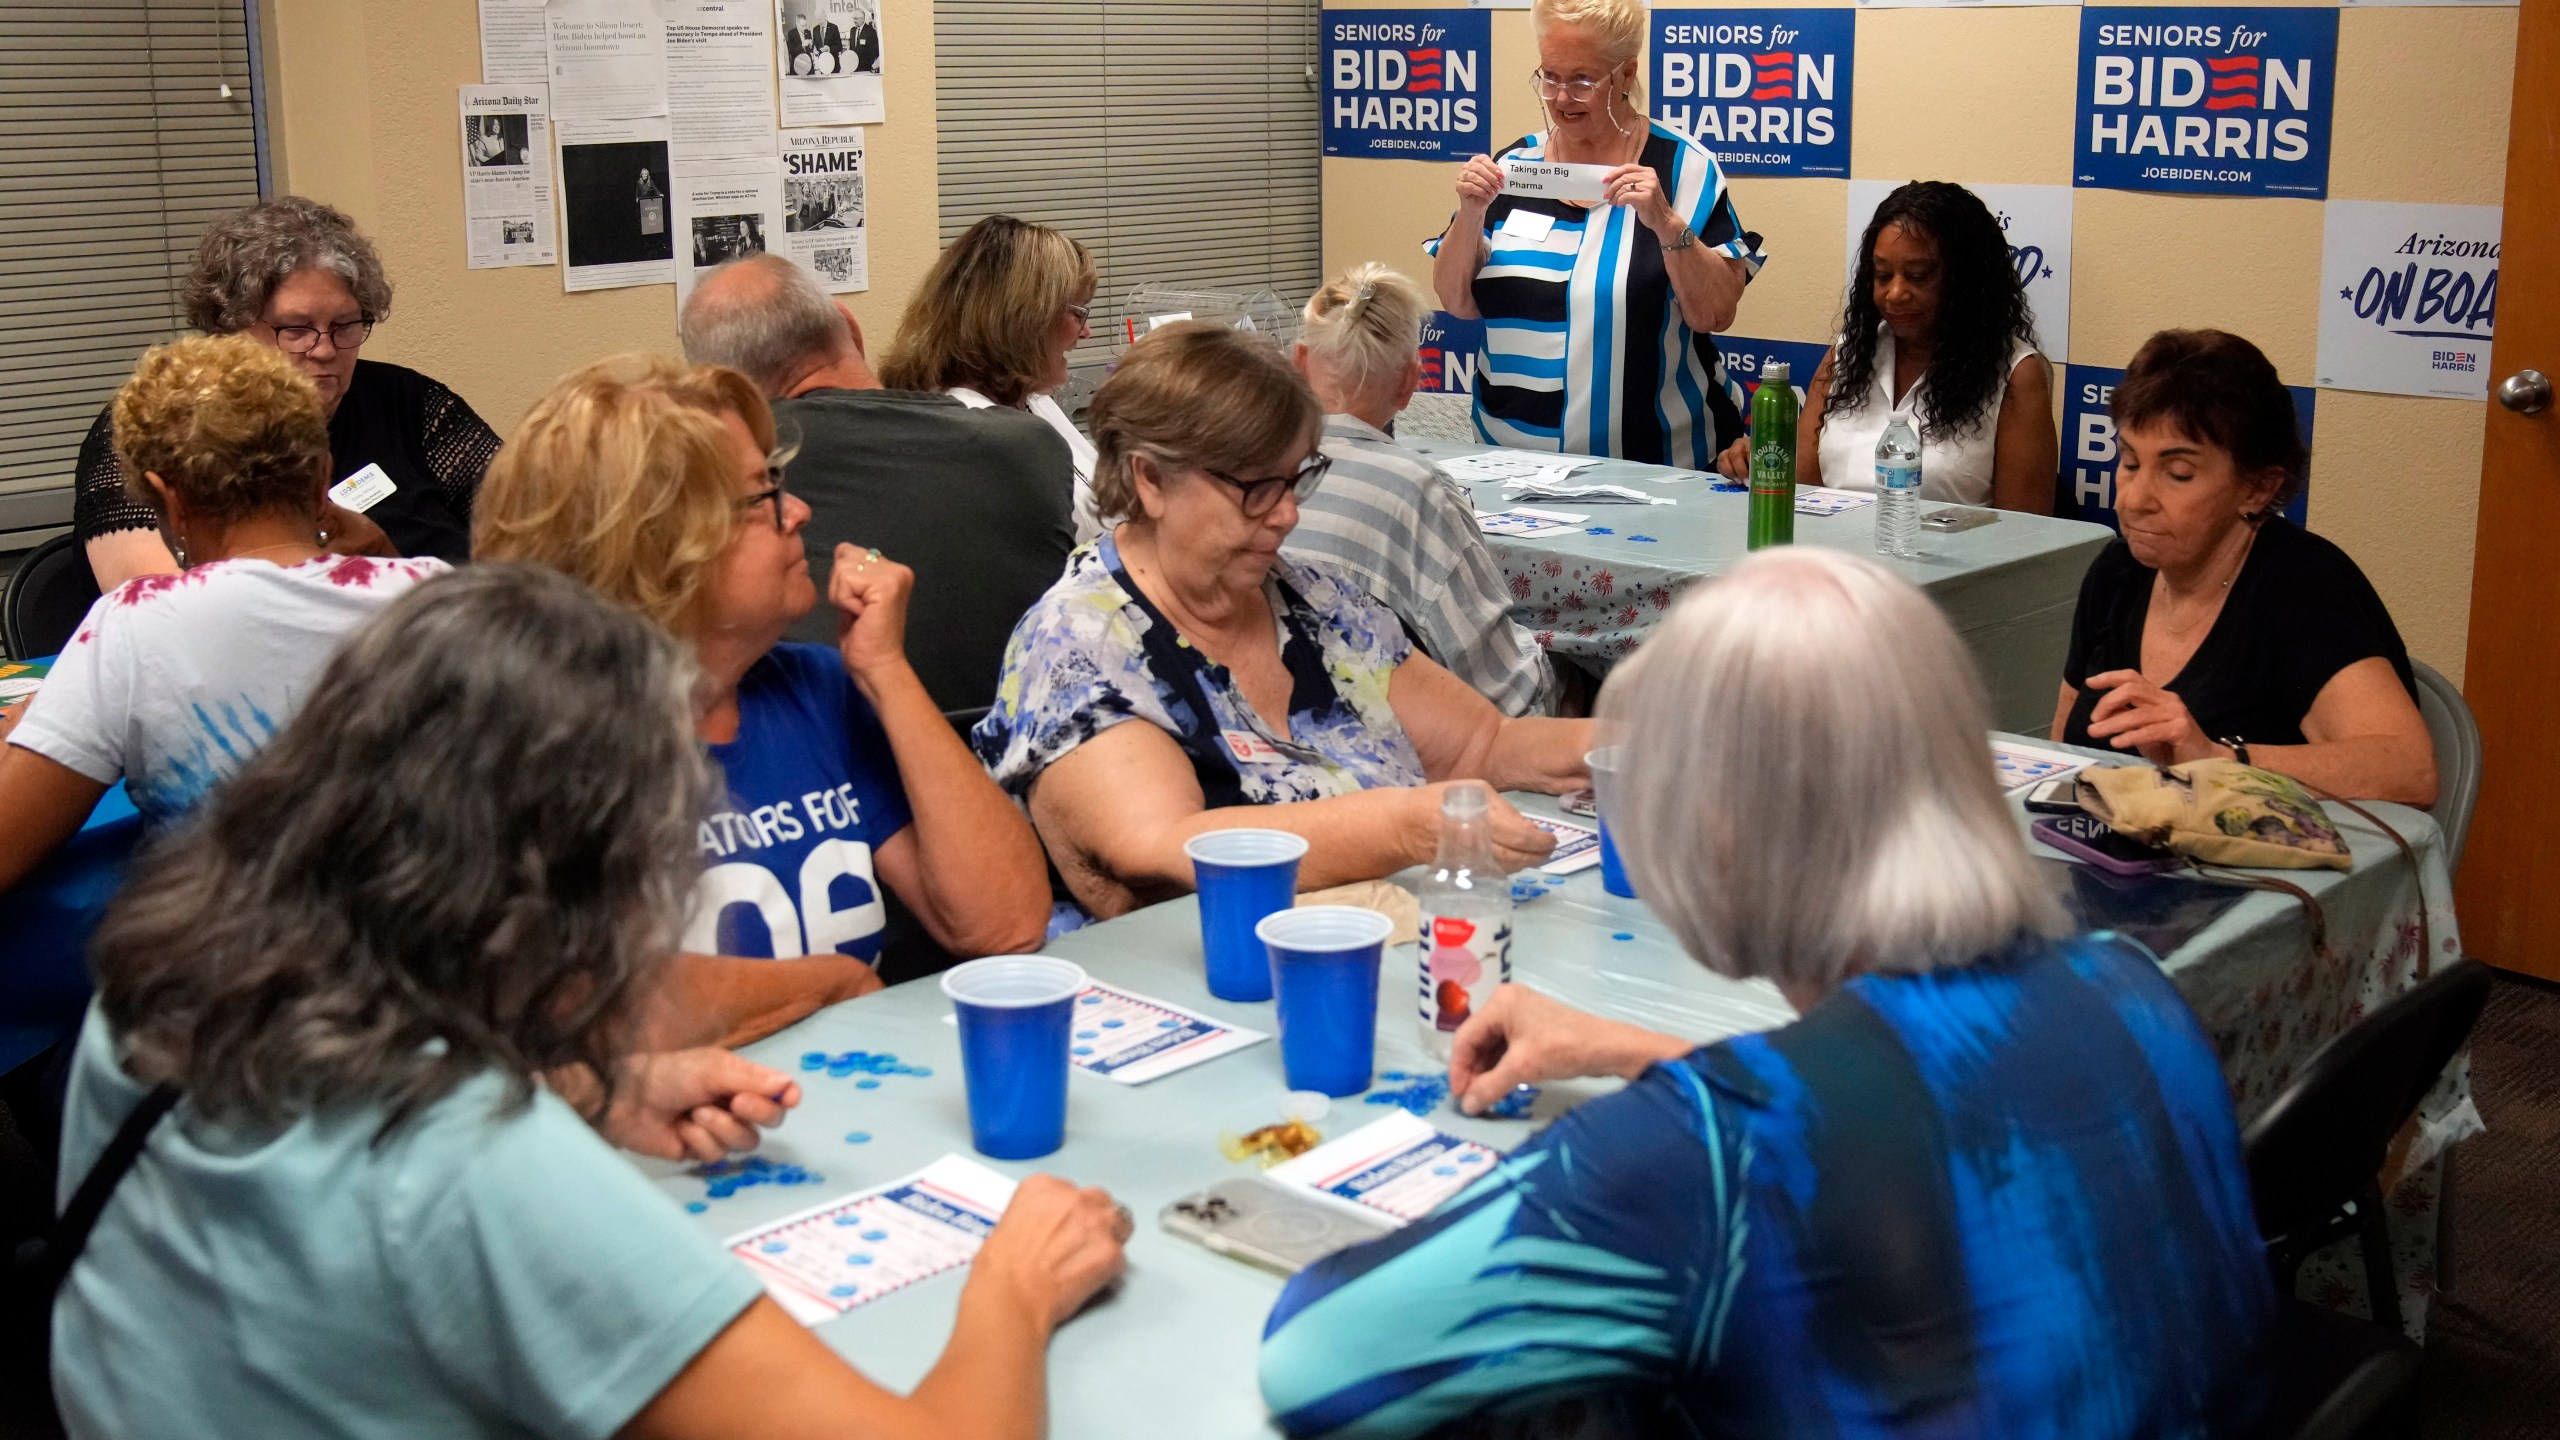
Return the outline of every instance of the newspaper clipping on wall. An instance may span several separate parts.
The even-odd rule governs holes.
[[[563,122],[665,116],[668,111],[662,23],[650,0],[550,0],[544,11],[548,24],[551,97],[556,118]]]
[[[781,190],[776,159],[767,157],[690,163],[679,167],[675,212],[678,245],[676,279],[679,307],[690,294],[701,273],[727,262],[768,251],[780,221]]]
[[[766,0],[658,0],[664,35],[672,148],[680,167],[700,157],[773,157],[776,144],[774,81],[770,69],[771,21]]]
[[[459,88],[468,269],[554,265],[557,258],[554,235],[551,139],[545,86],[535,85],[466,85]]]
[[[564,288],[571,292],[673,282],[675,249],[670,200],[672,182],[667,121],[660,117],[595,121],[557,120],[564,227],[561,246],[565,263]]]
[[[549,76],[548,26],[543,0],[478,0],[483,82],[491,84],[546,84]]]
[[[873,124],[885,121],[883,42],[878,0],[775,0],[775,59],[779,69],[782,126]]]
[[[781,200],[785,254],[811,272],[831,293],[869,289],[863,130],[843,129],[783,133],[781,157]]]

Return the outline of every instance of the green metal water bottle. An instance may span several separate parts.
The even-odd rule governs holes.
[[[1750,550],[1793,542],[1798,407],[1791,381],[1791,368],[1786,362],[1771,362],[1765,366],[1750,408],[1750,488],[1747,544]]]

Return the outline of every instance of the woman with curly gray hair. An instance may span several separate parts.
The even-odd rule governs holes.
[[[375,249],[340,210],[299,196],[285,196],[246,207],[215,222],[201,240],[181,293],[189,324],[208,334],[246,334],[287,354],[318,388],[329,425],[331,482],[363,475],[371,503],[325,508],[313,539],[334,552],[464,559],[468,554],[472,503],[500,437],[449,387],[405,367],[357,358],[359,349],[391,309],[392,289]],[[102,411],[79,451],[74,523],[102,591],[142,574],[175,572],[179,567],[155,528],[156,514],[136,496],[116,455],[112,411]]]
[[[714,1049],[634,1055],[642,1012],[660,1002],[716,781],[694,736],[696,671],[674,639],[564,577],[532,567],[489,564],[420,586],[339,652],[300,715],[188,829],[146,855],[96,937],[99,996],[78,1042],[64,1151],[67,1168],[85,1173],[129,1120],[144,1143],[63,1282],[55,1305],[54,1386],[69,1434],[130,1440],[225,1433],[703,1437],[741,1432],[1020,1437],[1038,1430],[1048,1336],[1120,1270],[1127,1219],[1106,1193],[1043,1176],[1026,1180],[972,1262],[945,1357],[904,1397],[872,1384],[797,1320],[608,1144],[674,1159],[746,1146],[798,1099],[789,1077]]]

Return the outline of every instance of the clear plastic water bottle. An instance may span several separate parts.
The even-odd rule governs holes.
[[[1920,439],[1906,412],[1894,411],[1874,451],[1876,504],[1875,549],[1881,556],[1912,557],[1918,553],[1919,501],[1922,480]]]
[[[1511,895],[1509,875],[1497,859],[1490,834],[1488,790],[1478,784],[1454,785],[1444,792],[1440,836],[1432,870],[1418,888],[1421,915],[1418,1010],[1424,1045],[1434,1056],[1447,1057],[1455,1031],[1489,999],[1494,988],[1510,978]]]

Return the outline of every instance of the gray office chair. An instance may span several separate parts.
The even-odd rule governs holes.
[[[2439,796],[2432,812],[2443,834],[2448,873],[2458,870],[2471,817],[2480,790],[2483,747],[2480,732],[2461,693],[2446,677],[2424,663],[2412,661],[2421,712],[2431,735],[2439,769]]]

